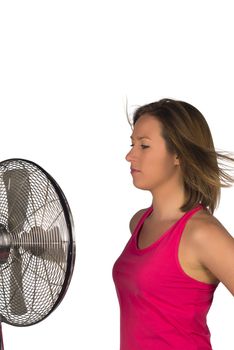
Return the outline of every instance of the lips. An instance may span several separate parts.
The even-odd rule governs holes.
[[[140,172],[140,170],[136,169],[131,167],[131,172]]]

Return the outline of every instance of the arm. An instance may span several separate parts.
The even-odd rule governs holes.
[[[232,294],[234,297],[234,239],[226,229],[222,225],[218,225],[215,223],[207,222],[199,226],[193,236],[193,240],[194,246],[197,252],[199,260],[202,265],[213,273],[219,281],[223,283]]]

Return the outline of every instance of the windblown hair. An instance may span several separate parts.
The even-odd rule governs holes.
[[[136,109],[133,114],[133,121],[131,122],[127,113],[128,121],[132,129],[139,118],[145,114],[149,114],[159,120],[162,125],[162,136],[165,140],[166,146],[168,151],[173,154],[177,154],[179,159],[184,183],[185,195],[185,201],[179,210],[186,212],[200,203],[209,210],[212,215],[215,209],[219,204],[221,195],[221,187],[231,187],[234,182],[234,178],[226,172],[224,165],[218,165],[218,160],[222,160],[234,162],[233,152],[216,151],[214,145],[211,133],[208,125],[204,117],[198,109],[188,103],[181,101],[166,98],[158,101],[141,106]]]

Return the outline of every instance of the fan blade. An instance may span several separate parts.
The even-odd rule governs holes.
[[[15,231],[17,232],[21,232],[25,221],[26,217],[28,202],[28,198],[30,189],[29,178],[29,172],[25,169],[13,169],[5,172],[3,176],[3,180],[5,185],[7,195],[8,203],[8,230],[11,232]]]
[[[22,283],[22,258],[17,248],[13,248],[13,257],[14,257],[11,265],[10,284],[10,308],[12,313],[16,315],[22,315],[28,312],[27,311],[27,310],[24,299]]]
[[[25,250],[37,257],[40,257],[48,261],[57,263],[58,264],[62,264],[66,262],[65,250],[64,249],[63,244],[60,233],[59,228],[56,226],[51,229],[47,231],[42,228],[43,227],[37,226],[33,226],[29,232],[24,232],[24,234],[20,240],[20,246]]]

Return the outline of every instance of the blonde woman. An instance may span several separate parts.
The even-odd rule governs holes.
[[[152,206],[139,210],[130,221],[130,229],[132,234],[123,251],[113,266],[113,276],[120,306],[120,350],[211,350],[210,332],[206,322],[206,317],[212,303],[214,291],[221,281],[234,296],[234,239],[213,214],[220,199],[220,187],[230,187],[234,179],[218,165],[218,159],[234,161],[232,157],[215,151],[210,129],[203,115],[193,106],[185,102],[168,99],[164,99],[140,107],[133,113],[132,148],[125,158],[129,162],[134,186],[140,189],[150,191],[152,195]]]

